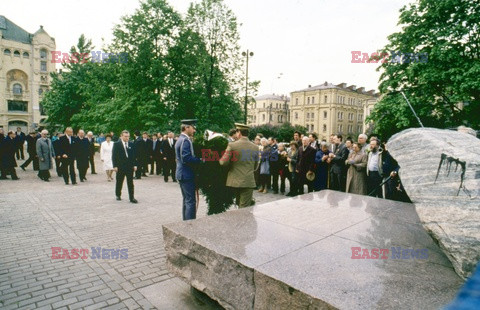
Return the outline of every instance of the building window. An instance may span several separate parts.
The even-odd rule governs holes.
[[[39,110],[41,115],[46,115],[46,113],[42,104],[40,102],[39,106]]]
[[[343,133],[343,125],[338,125],[338,131],[339,133]]]
[[[325,123],[323,126],[323,132],[326,132],[327,130],[327,126]]]
[[[312,123],[311,128],[312,133],[314,130],[314,125]]]
[[[363,121],[363,114],[359,114],[358,117],[358,121]]]
[[[273,116],[271,113],[269,119],[271,121],[273,121]]]
[[[20,57],[20,52],[17,50],[14,51],[14,56],[16,57]]]
[[[310,117],[310,113],[307,113],[307,117],[305,118],[309,119]]]
[[[358,125],[357,128],[357,133],[362,133],[362,130],[360,125]]]
[[[295,112],[295,118],[297,121],[298,117],[298,112]]]
[[[262,114],[262,121],[265,121],[265,114]]]
[[[310,104],[310,97],[307,97],[307,104]]]
[[[43,59],[47,59],[47,51],[45,49],[41,49],[43,50],[40,50],[40,58]]]
[[[311,113],[311,118],[314,119],[314,113]]]
[[[338,112],[338,119],[341,120],[343,119],[343,112]]]
[[[327,117],[327,111],[324,111],[323,114],[324,119],[328,118]]]
[[[40,71],[45,72],[47,71],[47,62],[45,61],[41,61],[40,64]]]
[[[17,95],[21,95],[22,93],[22,86],[20,84],[16,83],[13,86],[13,94]]]
[[[327,96],[325,96],[324,99],[324,103],[327,103]]]
[[[11,112],[28,112],[28,102],[24,101],[8,100],[8,111]]]
[[[312,104],[316,103],[315,102],[315,97],[312,97]]]
[[[298,105],[298,98],[296,98],[295,101],[295,105]]]
[[[29,53],[28,52],[24,52],[23,54],[23,58],[29,58]]]
[[[10,49],[5,49],[4,51],[4,55],[6,55],[10,56],[11,54],[11,53]]]

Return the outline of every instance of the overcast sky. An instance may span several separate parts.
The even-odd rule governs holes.
[[[388,35],[399,30],[397,25],[400,8],[413,1],[407,0],[225,0],[226,3],[236,15],[240,24],[241,46],[254,52],[249,64],[249,79],[261,80],[259,94],[273,93],[284,94],[328,81],[337,84],[342,82],[377,90],[380,73],[376,71],[377,64],[351,63],[351,51],[374,52],[386,44]],[[57,50],[68,52],[71,46],[76,44],[78,38],[82,33],[92,40],[97,50],[103,46],[102,39],[110,43],[113,25],[119,23],[121,15],[132,14],[138,6],[138,0],[107,1],[91,0],[38,1],[26,0],[2,1],[0,5],[0,13],[27,31],[33,33],[42,25],[47,32],[56,39]],[[191,0],[171,0],[169,1],[181,14],[185,13]]]

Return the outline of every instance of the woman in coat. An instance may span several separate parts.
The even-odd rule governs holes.
[[[101,144],[100,154],[101,160],[103,163],[103,167],[106,172],[107,176],[107,179],[109,182],[113,180],[112,175],[113,171],[112,154],[113,145],[112,138],[110,134],[107,134],[105,137],[106,140]]]
[[[347,173],[346,192],[351,193],[363,195],[367,195],[367,176],[366,174],[367,158],[366,154],[360,149],[359,145],[356,141],[353,145],[353,150],[346,161],[346,164],[348,168]]]
[[[39,172],[38,174],[39,178],[47,182],[48,182],[51,176],[49,170],[53,168],[53,158],[55,158],[55,153],[53,148],[53,144],[47,136],[49,132],[46,130],[42,130],[40,138],[36,140],[36,149],[39,162]]]
[[[316,154],[315,160],[316,168],[316,174],[314,182],[314,190],[319,191],[327,188],[329,165],[327,161],[328,157],[331,152],[328,148],[327,142],[322,142],[320,147]]]
[[[10,174],[13,180],[18,180],[17,173],[16,175],[15,167],[18,167],[15,159],[15,155],[17,148],[15,139],[15,135],[16,135],[14,131],[9,131],[7,135],[1,144],[2,152],[1,162],[2,170],[5,174],[1,176],[1,179],[7,179],[6,175]]]

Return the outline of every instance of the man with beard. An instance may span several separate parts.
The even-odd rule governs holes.
[[[71,127],[67,127],[65,131],[65,135],[59,138],[59,153],[61,160],[62,174],[66,185],[70,184],[69,183],[69,175],[73,186],[78,183],[76,182],[75,165],[75,156],[76,140],[73,136],[73,130]]]
[[[37,136],[35,131],[31,131],[27,137],[26,135],[27,147],[27,152],[29,156],[27,160],[21,165],[20,166],[21,169],[25,171],[25,169],[32,161],[33,163],[33,170],[38,172],[39,168],[39,162],[37,156],[36,146]]]
[[[76,147],[76,154],[77,168],[79,172],[80,181],[83,182],[86,180],[86,173],[89,167],[90,147],[89,139],[85,137],[84,131],[80,129],[78,132]]]

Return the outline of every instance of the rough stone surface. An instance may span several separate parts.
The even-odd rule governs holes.
[[[375,198],[326,190],[317,192],[194,220],[163,225],[163,229],[168,268],[194,287],[204,292],[228,309],[324,309],[329,308],[352,309],[366,308],[381,309],[389,308],[402,309],[438,309],[452,300],[463,281],[454,271],[450,262],[422,226],[413,205]],[[394,259],[392,254],[388,259],[352,259],[352,247],[390,249],[395,246],[404,249],[428,249],[428,259]]]
[[[480,140],[471,135],[461,132],[429,128],[416,128],[403,131],[393,136],[388,142],[388,149],[401,166],[400,175],[405,188],[415,207],[423,225],[440,246],[454,266],[456,272],[464,278],[471,274],[480,258]],[[465,166],[464,188],[459,189],[461,182],[462,167],[452,162],[449,170],[445,161],[442,166],[435,182],[442,154],[467,162]]]

